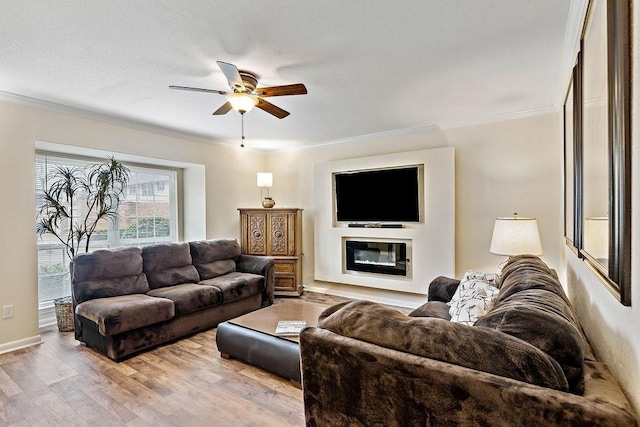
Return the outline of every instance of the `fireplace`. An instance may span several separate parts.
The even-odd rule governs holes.
[[[361,272],[401,276],[407,276],[408,270],[407,247],[406,243],[389,241],[365,241],[345,240],[346,266],[347,272]]]

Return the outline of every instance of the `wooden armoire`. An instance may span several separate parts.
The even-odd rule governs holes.
[[[242,254],[269,256],[275,259],[275,296],[299,296],[303,290],[302,281],[302,209],[294,208],[240,208],[241,243]]]

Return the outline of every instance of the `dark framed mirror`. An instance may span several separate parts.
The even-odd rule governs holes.
[[[581,207],[582,193],[581,188],[582,182],[578,177],[582,175],[581,168],[582,103],[581,64],[581,55],[579,51],[577,60],[573,69],[568,89],[566,93],[563,108],[564,140],[564,234],[566,243],[580,258],[581,236]]]
[[[630,36],[630,2],[626,0],[591,0],[589,7],[577,63],[572,76],[573,105],[565,98],[565,174],[573,173],[573,199],[569,197],[570,186],[569,177],[565,176],[565,235],[579,254],[598,276],[608,289],[625,305],[631,305],[630,267],[631,263],[631,183]],[[573,146],[567,142],[569,127],[573,129]],[[567,115],[567,110],[572,110],[571,124]],[[573,241],[568,239],[573,226]],[[574,165],[568,165],[571,156]],[[574,200],[572,206],[567,200]]]
[[[564,234],[566,242],[572,249],[576,249],[574,232],[575,228],[575,210],[574,195],[575,191],[574,170],[574,155],[575,151],[574,147],[575,143],[574,138],[574,117],[575,113],[574,106],[574,79],[572,76],[565,98],[563,108],[564,130],[564,210],[565,214],[564,223]]]

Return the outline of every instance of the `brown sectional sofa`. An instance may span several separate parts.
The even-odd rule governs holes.
[[[637,419],[627,399],[605,365],[594,356],[555,273],[536,256],[512,257],[503,269],[498,284],[499,292],[490,309],[471,326],[450,321],[447,303],[452,297],[460,281],[439,277],[430,285],[428,302],[408,316],[390,308],[364,301],[345,303],[329,308],[320,316],[318,327],[303,330],[300,339],[306,423],[310,426],[419,426],[637,426]]]
[[[272,304],[274,292],[274,263],[271,258],[240,254],[239,243],[231,238],[182,243],[156,244],[142,248],[132,247],[97,251],[78,255],[73,259],[72,292],[76,339],[114,360],[118,361],[155,346],[216,326],[221,322]]]

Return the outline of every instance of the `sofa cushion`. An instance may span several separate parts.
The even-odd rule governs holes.
[[[585,344],[581,333],[577,327],[571,311],[564,300],[554,293],[543,289],[528,289],[516,293],[500,301],[484,316],[477,321],[474,325],[490,328],[518,338],[534,346],[547,354],[558,362],[562,368],[571,388],[575,387],[581,380]]]
[[[511,273],[527,271],[532,272],[538,272],[549,275],[557,280],[558,278],[555,270],[549,268],[539,257],[532,255],[517,255],[509,258],[501,270],[500,278],[500,282],[502,282],[508,278]]]
[[[406,316],[398,311],[368,301],[356,301],[339,304],[324,311],[319,318],[318,326],[338,334],[385,347],[462,366],[551,388],[566,391],[568,387],[564,373],[556,361],[537,348],[517,338],[487,328],[471,327],[462,324],[435,318],[418,318]]]
[[[152,297],[147,295],[139,294],[93,299],[79,304],[76,308],[76,314],[90,320],[98,325],[98,329],[101,334],[106,336],[128,331],[171,319],[175,315],[174,304],[170,299]]]
[[[73,287],[74,297],[77,303],[99,298],[103,298],[134,294],[145,294],[149,289],[145,274],[140,275],[98,280],[90,280],[79,283],[75,283]]]
[[[500,295],[499,300],[506,298],[514,293],[524,289],[545,289],[556,294],[569,303],[568,299],[558,280],[558,276],[555,271],[551,269],[538,257],[531,255],[519,255],[510,258],[502,269],[498,286],[500,289]]]
[[[79,303],[91,299],[132,294],[144,294],[150,289],[143,271],[143,262],[140,248],[130,247],[127,248],[96,250],[90,253],[84,253],[76,255],[73,262],[73,291],[75,300]]]
[[[211,239],[213,240],[194,241],[189,243],[193,263],[199,274],[200,280],[206,280],[236,271],[236,261],[239,257],[241,252],[239,243],[234,239]]]
[[[222,294],[222,302],[227,303],[245,298],[262,292],[264,285],[264,277],[256,274],[248,273],[233,272],[228,274],[199,282],[199,284],[204,285],[213,286],[221,290]]]
[[[155,297],[166,298],[174,302],[175,308],[175,314],[179,315],[193,312],[220,304],[222,300],[222,292],[216,287],[193,284],[179,284],[181,285],[170,286],[154,289],[148,292],[147,295]]]
[[[502,279],[500,285],[500,293],[497,302],[505,299],[523,290],[536,289],[544,290],[555,294],[560,297],[568,304],[569,301],[560,283],[557,279],[546,273],[536,270],[530,268],[526,268],[521,271],[510,273],[506,279]]]
[[[414,317],[432,317],[450,320],[451,316],[450,317],[449,311],[450,307],[445,302],[439,301],[429,301],[409,313],[409,316]]]
[[[492,328],[524,340],[540,349],[555,359],[563,369],[572,390],[576,389],[582,378],[582,368],[586,344],[572,310],[571,305],[560,283],[554,270],[550,269],[540,258],[530,255],[521,255],[510,258],[502,269],[499,295],[493,308],[483,317],[478,320],[475,325]]]
[[[196,269],[192,264],[192,260],[189,247],[189,243],[169,243],[165,244],[158,244],[147,246],[142,249],[143,267],[149,283],[149,287],[153,289],[161,287],[187,283],[197,283],[200,279],[199,275]]]
[[[229,273],[236,271],[236,262],[230,258],[225,260],[220,260],[214,261],[207,263],[195,265],[197,271],[201,280],[205,280],[220,276]]]
[[[199,276],[196,269],[193,265],[186,265],[188,266],[177,267],[146,273],[149,283],[149,287],[152,289],[168,286],[173,286],[177,284],[192,283],[197,283],[199,280]]]
[[[239,243],[234,239],[213,239],[211,240],[195,241],[189,242],[191,254],[194,266],[195,265],[205,264],[213,261],[231,259],[235,261],[240,255],[241,251]]]
[[[428,291],[428,301],[434,301],[449,302],[454,294],[461,280],[446,277],[444,276],[438,276],[430,283]]]
[[[140,275],[143,273],[143,265],[141,249],[136,247],[127,247],[129,248],[101,249],[88,253],[82,253],[75,256],[73,262],[73,281],[78,283],[98,279],[106,279]]]

